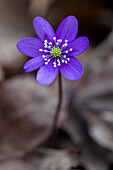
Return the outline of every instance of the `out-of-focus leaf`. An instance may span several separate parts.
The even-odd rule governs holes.
[[[27,13],[28,13],[27,4],[27,0],[12,0],[10,1],[6,0],[2,0],[4,1],[0,1],[0,63],[2,67],[2,68],[9,69],[15,69],[20,68],[21,64],[22,66],[24,61],[25,61],[25,57],[23,57],[23,55],[19,53],[16,47],[17,42],[24,37],[32,34],[32,26],[28,19],[29,19]]]
[[[90,69],[88,73],[88,69],[85,75],[84,73],[83,77],[79,83],[79,86],[70,86],[72,87],[72,91],[74,91],[76,96],[75,99],[76,106],[80,108],[81,109],[95,110],[100,112],[104,110],[113,110],[113,103],[112,105],[113,97],[113,73],[112,75],[113,69],[113,54],[111,54],[107,57],[102,59],[101,61],[101,63],[99,58],[95,59],[95,61],[97,61],[97,63],[91,72],[91,70]],[[99,61],[99,64],[98,62]],[[70,90],[71,92],[71,89]]]
[[[20,154],[29,150],[39,145],[47,139],[50,134],[51,128],[53,121],[56,107],[57,103],[57,94],[56,96],[57,90],[55,86],[48,87],[50,86],[40,86],[36,81],[34,77],[28,76],[23,76],[25,75],[21,76],[16,76],[6,81],[2,86],[0,90],[0,94],[1,98],[0,101],[1,115],[1,119],[2,125],[0,125],[0,155],[18,153],[16,154]],[[61,111],[61,115],[58,124],[59,125],[63,122],[66,115],[63,111]]]
[[[75,108],[71,104],[70,106],[70,111],[69,116],[67,120],[64,124],[63,129],[69,136],[73,142],[73,145],[74,143],[75,147],[82,148],[81,162],[80,162],[86,169],[91,170],[98,170],[102,169],[103,170],[107,170],[108,164],[108,159],[105,158],[108,157],[103,155],[105,154],[102,154],[107,152],[100,153],[102,151],[100,147],[96,146],[90,137],[88,133],[88,128],[86,120],[83,118],[86,116],[82,117],[82,114],[78,112],[79,110],[80,109],[76,110],[76,105]],[[85,112],[84,113],[85,115]]]
[[[2,68],[0,64],[0,84],[4,78],[4,73]]]
[[[29,13],[33,16],[40,16],[38,15],[43,16],[45,16],[49,10],[49,9],[51,5],[55,0],[37,0],[39,1],[35,0],[30,0],[29,9]]]
[[[76,167],[79,163],[80,154],[74,150],[70,151],[66,150],[58,150],[41,148],[36,151],[34,152],[36,153],[31,153],[26,156],[23,158],[7,160],[2,162],[0,162],[0,169],[5,170],[48,170],[46,169],[53,170],[68,170],[72,168],[70,167]]]
[[[107,112],[103,112],[105,113],[101,114],[101,117],[93,116],[95,115],[91,116],[90,115],[89,126],[90,124],[89,128],[89,132],[92,138],[103,147],[107,148],[113,151],[113,120],[112,123],[110,119],[110,122],[108,117],[110,116],[110,118],[113,117],[113,113],[109,112],[105,111]],[[105,116],[105,120],[104,118]]]

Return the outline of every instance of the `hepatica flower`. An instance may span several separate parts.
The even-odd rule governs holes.
[[[36,33],[39,38],[27,37],[29,38],[24,38],[20,41],[17,43],[17,47],[20,52],[28,56],[33,57],[29,61],[25,63],[24,68],[25,72],[30,72],[35,70],[39,68],[36,79],[39,84],[44,85],[48,85],[52,83],[56,78],[58,74],[59,70],[61,73],[66,79],[74,81],[80,79],[83,73],[83,68],[81,64],[75,57],[84,52],[88,47],[88,41],[87,37],[82,37],[76,38],[77,33],[78,29],[78,24],[77,19],[73,16],[69,16],[63,20],[60,24],[55,33],[53,29],[49,23],[44,19],[41,17],[36,17],[33,21],[33,25]]]

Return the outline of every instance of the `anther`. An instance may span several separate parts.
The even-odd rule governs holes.
[[[62,48],[68,46],[68,44],[66,43],[62,45]]]
[[[46,50],[44,50],[44,52],[49,52]]]
[[[47,56],[43,55],[41,56],[44,58]]]
[[[40,49],[38,50],[42,52],[44,50]]]
[[[62,39],[58,39],[57,42],[62,42]]]
[[[62,64],[58,63],[58,67],[59,66]]]
[[[59,45],[58,41],[56,44],[57,45]]]
[[[56,40],[56,37],[53,37],[53,40]]]
[[[45,62],[47,59],[48,58],[44,58]]]
[[[74,49],[70,48],[69,51],[72,51]]]
[[[49,62],[50,62],[50,59],[46,60]]]
[[[65,40],[65,42],[68,42],[68,40]]]
[[[48,46],[48,48],[51,48],[51,46]]]
[[[47,43],[50,45],[52,45],[52,42]]]

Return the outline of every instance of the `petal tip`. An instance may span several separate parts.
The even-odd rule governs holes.
[[[16,48],[20,51],[20,46],[21,40],[16,44]]]
[[[23,48],[23,41],[29,37],[25,38],[24,38],[19,41],[16,45],[17,49],[22,53],[21,49]]]
[[[86,51],[89,45],[89,41],[88,38],[84,36],[85,37],[83,37],[86,44],[86,47],[85,49]]]
[[[36,33],[39,38],[40,38],[43,42],[45,38],[49,38],[51,41],[52,39],[55,35],[55,33],[52,27],[48,21],[41,17],[37,17],[35,18],[34,18],[33,22],[33,26]]]
[[[76,21],[77,22],[78,22],[77,18],[75,16],[71,15],[66,18],[71,19],[72,19]]]
[[[66,40],[70,41],[74,40],[77,34],[78,30],[78,20],[72,15],[70,16],[69,16],[63,19],[63,20],[58,27],[56,31],[56,36],[63,39],[68,39]]]
[[[40,81],[36,76],[36,81],[41,85],[46,86],[52,84],[54,82],[48,83],[49,82]]]
[[[26,62],[23,67],[23,69],[26,73],[30,72],[26,69],[29,67],[26,67]]]
[[[26,67],[26,70],[23,66],[23,70],[27,73],[29,73],[29,71],[28,71]]]
[[[41,17],[35,17],[33,20],[33,26],[35,23],[36,22],[40,19],[45,19]]]

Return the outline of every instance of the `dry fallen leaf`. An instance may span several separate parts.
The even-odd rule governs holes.
[[[37,0],[39,1],[35,0],[30,0],[29,9],[29,11],[30,15],[34,17],[35,16],[45,16],[47,13],[51,5],[55,0]]]
[[[86,120],[83,118],[81,113],[75,108],[77,107],[72,105],[74,104],[70,105],[69,110],[70,111],[69,116],[64,124],[63,129],[68,135],[75,146],[75,148],[81,148],[82,153],[81,157],[81,161],[80,162],[86,169],[91,170],[98,170],[103,169],[101,170],[106,170],[108,169],[109,161],[107,161],[111,159],[107,159],[106,152],[102,152],[102,151],[101,147],[100,147],[93,142],[88,133],[88,128]],[[84,114],[86,114],[85,111]],[[106,155],[104,155],[105,153]]]
[[[113,151],[113,120],[111,123],[111,120],[109,121],[103,118],[105,117],[102,116],[106,116],[107,119],[110,115],[110,119],[112,115],[113,118],[113,112],[109,112],[105,111],[107,112],[102,113],[100,118],[98,115],[98,117],[93,115],[92,118],[90,115],[89,126],[90,124],[89,128],[89,132],[91,136],[94,140],[95,141],[101,145],[101,146],[109,149]]]
[[[40,86],[36,81],[34,77],[29,76],[25,75],[20,75],[22,76],[16,76],[11,78],[5,82],[2,86],[0,90],[0,96],[2,96],[0,100],[1,116],[1,120],[2,124],[0,126],[0,154],[1,156],[9,154],[21,154],[39,145],[47,139],[50,134],[50,130],[53,122],[54,116],[55,111],[57,103],[57,88],[54,86]],[[64,121],[66,114],[62,110],[58,124],[59,126]]]
[[[33,153],[29,153],[28,155],[23,157],[24,158],[17,158],[13,159],[5,160],[1,162],[0,163],[0,169],[5,170],[48,170],[46,169],[53,170],[68,170],[72,168],[70,167],[76,167],[79,163],[80,153],[75,151],[75,150],[70,151],[66,150],[58,150],[42,148],[39,148],[38,150]]]
[[[3,0],[5,1],[0,1],[0,24],[1,22],[0,31],[0,63],[3,69],[15,69],[20,68],[23,64],[25,60],[25,57],[19,53],[16,47],[17,42],[24,37],[32,34],[33,30],[32,29],[32,25],[29,20],[29,18],[27,14],[27,0],[13,0],[9,1],[7,0]]]
[[[0,64],[0,83],[3,81],[4,77],[4,73],[2,68]]]

